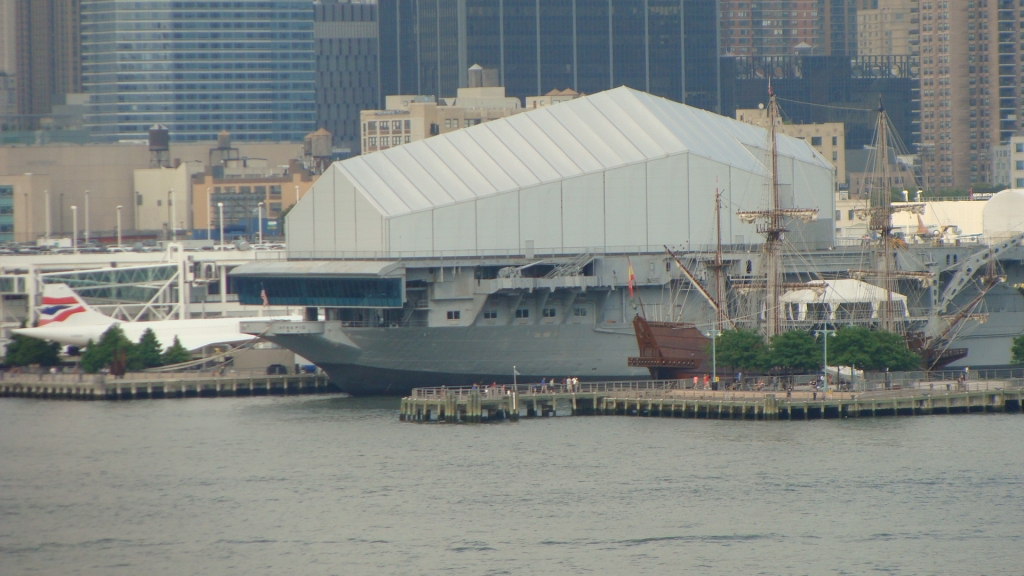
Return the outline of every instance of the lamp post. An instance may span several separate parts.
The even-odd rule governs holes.
[[[835,330],[829,330],[814,330],[815,335],[821,335],[823,342],[823,389],[826,394],[829,390],[827,374],[827,340],[830,335],[835,336]]]
[[[224,231],[223,210],[223,206],[224,206],[223,202],[218,202],[217,204],[219,211],[220,242],[221,246],[225,245],[224,244]]]
[[[44,191],[45,195],[45,201],[46,221],[45,230],[47,243],[48,245],[51,235],[51,222],[52,224],[51,215],[50,192],[48,189]]]
[[[121,216],[122,206],[117,204],[116,209],[117,237],[117,245],[120,249],[122,245],[122,229]]]
[[[168,226],[170,229],[172,236],[172,240],[176,240],[176,231],[174,219],[174,215],[173,194],[174,190],[173,188],[168,191],[168,198],[167,202],[168,212]]]
[[[85,244],[89,242],[90,223],[89,220],[89,210],[90,190],[85,190],[84,194],[85,202],[84,227],[84,238]]]
[[[262,212],[264,204],[263,202],[259,202],[257,207],[258,211],[258,243],[262,245],[263,243],[262,220]]]
[[[72,242],[73,254],[78,254],[77,245],[77,206],[72,204],[71,208],[73,216],[73,231]]]
[[[716,329],[711,329],[708,334],[711,339],[712,347],[712,387],[717,389],[717,369],[716,346],[717,337],[721,332]]]
[[[207,240],[212,240],[212,235],[211,198],[210,194],[212,189],[208,186],[206,190],[207,196],[207,204],[206,208],[207,223]]]

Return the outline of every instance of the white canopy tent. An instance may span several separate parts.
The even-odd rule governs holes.
[[[888,291],[882,288],[859,280],[849,279],[807,282],[807,288],[789,291],[781,297],[787,320],[796,321],[828,321],[865,320],[877,318],[879,311],[888,300]],[[893,292],[891,296],[897,316],[908,318],[907,296]]]

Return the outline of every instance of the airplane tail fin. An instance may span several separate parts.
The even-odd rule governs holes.
[[[39,313],[38,327],[53,323],[78,324],[80,325],[106,323],[113,319],[95,310],[83,301],[78,294],[65,284],[44,284],[41,306],[37,309]]]

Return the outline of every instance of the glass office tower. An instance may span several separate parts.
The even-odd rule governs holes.
[[[380,0],[381,75],[382,94],[425,94],[454,97],[458,87],[467,85],[466,70],[474,64],[498,70],[499,78],[509,95],[521,98],[569,88],[587,94],[623,85],[710,110],[720,110],[716,0]]]
[[[87,124],[96,141],[145,138],[149,127],[157,123],[169,127],[172,141],[212,140],[224,129],[238,141],[298,141],[316,129],[315,114],[313,27],[313,3],[307,0],[174,1],[166,0],[81,0],[82,69],[83,89],[91,97]]]

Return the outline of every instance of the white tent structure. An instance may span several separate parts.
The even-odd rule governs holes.
[[[888,301],[887,293],[885,289],[855,279],[840,279],[836,280],[807,282],[807,288],[789,291],[782,295],[781,300],[785,310],[786,319],[792,321],[825,321],[832,322],[855,321],[869,321],[878,317],[878,313]],[[893,292],[891,296],[897,317],[909,318],[906,296]]]
[[[727,243],[761,243],[754,225],[739,222],[735,211],[767,208],[765,130],[715,114],[623,87],[334,163],[287,216],[288,249],[292,258],[384,258],[523,254],[531,252],[554,254],[659,252],[663,243],[700,250],[715,243],[714,199],[716,188],[724,191],[723,240]],[[792,224],[787,238],[793,245],[818,248],[831,245],[834,238],[834,168],[804,140],[780,135],[778,164],[782,208],[818,208],[818,222]]]

